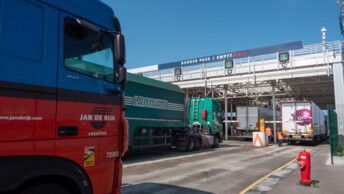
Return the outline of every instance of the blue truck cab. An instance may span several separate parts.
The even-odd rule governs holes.
[[[119,193],[121,187],[122,165],[121,158],[126,150],[127,140],[126,121],[124,117],[124,90],[126,82],[125,53],[125,44],[120,25],[111,8],[98,0],[0,0],[0,167],[0,192],[27,193]]]

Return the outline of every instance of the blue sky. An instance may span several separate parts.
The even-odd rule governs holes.
[[[215,0],[101,0],[112,7],[122,26],[122,31],[126,37],[127,59],[126,65],[128,69],[183,60],[199,57],[249,49],[302,40],[306,44],[321,43],[321,27],[325,26],[327,30],[327,41],[342,40],[339,28],[339,7],[334,0]]]

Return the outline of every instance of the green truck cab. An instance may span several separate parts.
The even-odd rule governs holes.
[[[223,124],[222,126],[223,118],[223,111],[221,110],[221,106],[219,102],[211,98],[205,97],[199,97],[197,98],[191,98],[186,101],[186,108],[188,125],[187,130],[182,133],[186,138],[185,141],[180,141],[184,139],[180,137],[176,139],[175,144],[176,142],[177,149],[184,149],[187,151],[196,150],[206,146],[210,146],[214,148],[219,147],[219,143],[221,143],[223,139]]]

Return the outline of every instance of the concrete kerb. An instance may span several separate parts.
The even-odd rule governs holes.
[[[298,167],[296,159],[292,159],[292,160],[283,165],[270,173],[259,179],[240,192],[240,194],[245,194],[245,193],[249,194],[258,193],[264,193],[272,190],[273,187],[280,182],[281,179],[287,176],[294,171]],[[319,151],[319,149],[315,150],[318,146],[314,147],[310,151],[312,155],[318,151]]]
[[[344,157],[337,156],[333,156],[333,159],[334,163],[333,165],[339,165],[344,165]],[[331,161],[330,155],[329,153],[328,160],[326,161],[326,165],[331,165]]]

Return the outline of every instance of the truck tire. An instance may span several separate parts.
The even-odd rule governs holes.
[[[311,142],[310,141],[311,146],[316,146],[318,143],[318,136],[314,136]]]
[[[193,151],[195,146],[195,143],[194,138],[189,138],[187,142],[186,149],[185,151]]]
[[[71,191],[70,191],[64,187],[60,185],[52,183],[42,183],[44,184],[40,184],[34,185],[30,187],[26,188],[19,193],[21,194],[72,194]]]
[[[196,140],[194,149],[195,151],[200,150],[202,144],[201,139],[197,138]]]
[[[217,134],[214,138],[214,144],[210,147],[214,148],[218,148],[219,147],[220,139],[218,135]]]

